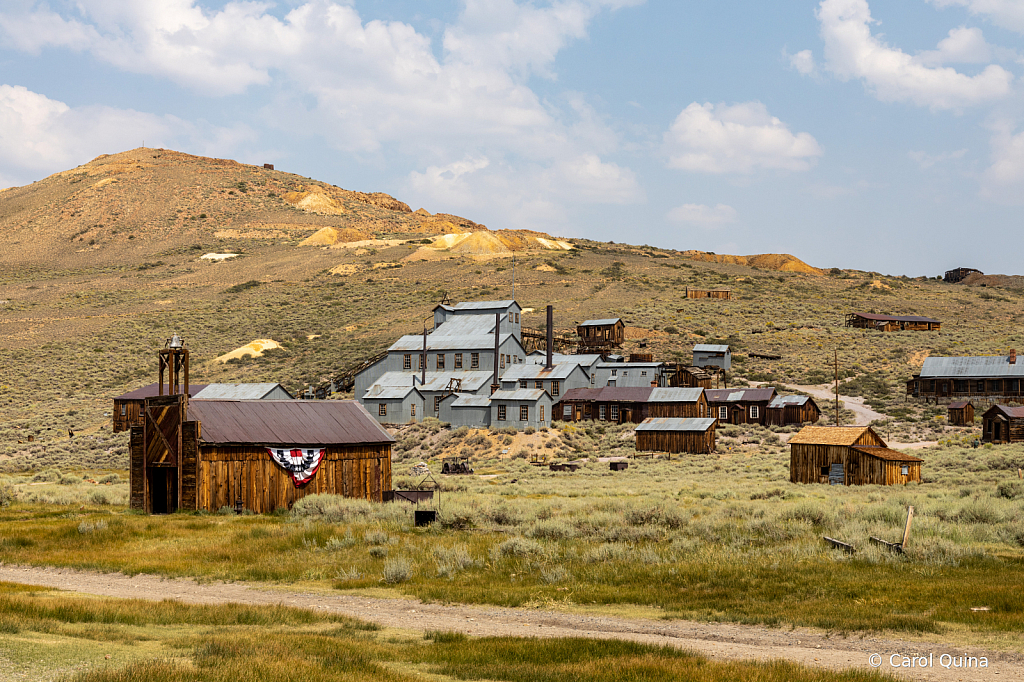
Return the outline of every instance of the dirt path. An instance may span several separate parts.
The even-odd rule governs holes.
[[[864,405],[864,398],[839,395],[844,408],[852,411],[856,416],[855,425],[866,425],[877,419],[887,419],[886,415],[877,412]],[[808,394],[819,400],[819,408],[825,413],[831,414],[830,410],[834,404],[834,389],[827,385],[822,386],[790,385],[790,389],[797,390]]]
[[[922,642],[901,641],[876,637],[837,638],[804,628],[785,630],[731,624],[633,619],[610,616],[485,606],[425,604],[415,599],[385,599],[326,592],[290,591],[267,585],[239,583],[198,583],[188,579],[165,579],[148,575],[129,576],[62,569],[0,565],[0,580],[62,589],[81,593],[122,598],[173,599],[191,603],[216,604],[224,603],[277,604],[320,610],[328,610],[398,629],[417,631],[431,630],[460,631],[473,636],[587,637],[626,640],[691,649],[715,659],[783,659],[818,667],[837,669],[852,667],[869,668],[869,656],[876,652],[881,658],[881,671],[896,672],[889,664],[890,656],[932,656],[932,667],[902,669],[908,679],[947,682],[994,680],[1024,680],[1024,656]],[[966,670],[940,667],[939,660],[941,655],[987,657],[988,668]]]

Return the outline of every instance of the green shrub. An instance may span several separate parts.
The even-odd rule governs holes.
[[[386,562],[383,569],[381,580],[387,584],[396,584],[408,581],[413,577],[413,570],[411,562],[407,559],[403,558],[396,558]]]

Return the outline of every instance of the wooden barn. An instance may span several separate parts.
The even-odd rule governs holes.
[[[909,380],[906,385],[907,394],[937,404],[942,401],[960,399],[975,399],[990,402],[1024,402],[1024,362],[1018,362],[1016,350],[1010,350],[1009,356],[939,357],[933,356],[925,359],[920,373]]]
[[[970,275],[976,273],[980,275],[985,274],[981,271],[973,268],[959,267],[944,273],[943,280],[948,283],[956,283],[960,282]]]
[[[948,407],[947,416],[947,420],[950,425],[959,426],[973,426],[975,419],[975,410],[972,402],[965,400],[951,402]]]
[[[685,292],[686,298],[691,299],[703,299],[708,298],[712,299],[731,300],[731,289],[726,288],[704,289],[697,289],[686,287]]]
[[[868,313],[849,313],[846,317],[845,327],[871,329],[888,332],[897,331],[939,331],[941,327],[941,321],[935,319],[921,316],[896,316]]]
[[[160,384],[154,383],[113,398],[114,406],[112,420],[112,431],[116,433],[129,430],[133,426],[141,427],[144,423],[143,408],[145,399],[160,396]],[[196,384],[188,387],[189,396],[194,396],[207,387],[207,384]]]
[[[586,349],[597,349],[619,347],[625,342],[625,323],[619,318],[587,320],[577,326],[577,333],[580,339],[581,352],[586,352]]]
[[[674,387],[685,387],[710,389],[714,378],[712,374],[699,367],[676,364],[674,374],[670,376],[670,385]]]
[[[999,444],[1024,442],[1024,407],[1013,407],[1005,405],[994,405],[983,414],[983,428],[982,441]]]
[[[820,418],[821,412],[812,397],[796,395],[776,396],[767,407],[766,425],[781,426],[817,423]]]
[[[715,437],[715,418],[647,418],[636,427],[636,451],[641,452],[656,452],[696,454],[706,454],[714,452],[716,446]]]
[[[722,389],[713,389],[704,391],[710,409],[709,416],[716,418],[719,426],[726,424],[765,424],[767,419],[767,409],[769,405],[776,396],[776,389],[770,388]]]
[[[649,417],[702,418],[708,415],[707,401],[702,388],[605,387],[594,389],[572,389],[565,394],[553,411],[554,418],[566,421],[609,421],[615,423],[640,423]]]
[[[921,459],[888,448],[886,443],[868,426],[840,427],[807,426],[789,439],[791,451],[791,483],[822,483],[834,485],[903,485],[912,481],[921,482]]]
[[[190,401],[182,394],[147,399],[143,409],[146,416],[144,427],[131,427],[131,507],[150,513],[171,513],[180,509],[215,511],[226,506],[265,514],[289,506],[308,494],[328,493],[379,501],[391,486],[391,437],[357,401],[254,400],[250,401]]]

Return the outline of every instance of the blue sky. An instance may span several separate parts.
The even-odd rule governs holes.
[[[361,191],[385,191],[418,208],[462,215],[492,227],[535,229],[566,236],[743,254],[786,251],[820,267],[853,267],[893,274],[934,275],[959,265],[1019,275],[1024,171],[1024,3],[1019,0],[831,0],[778,2],[631,0],[469,0],[427,3],[384,0],[291,0],[287,2],[218,2],[195,0],[5,0],[0,5],[0,187],[24,184],[105,154],[145,145],[263,164]]]

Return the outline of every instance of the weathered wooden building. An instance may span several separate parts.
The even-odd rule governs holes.
[[[602,350],[621,346],[625,340],[625,323],[619,318],[587,320],[577,326],[577,333],[580,339],[580,346],[584,353],[588,349]]]
[[[907,394],[931,402],[959,399],[976,399],[988,401],[1024,402],[1024,361],[1018,362],[1016,350],[1011,350],[1009,356],[949,357],[930,357],[925,359],[920,373],[907,381]]]
[[[555,418],[566,421],[577,421],[588,420],[618,423],[640,423],[645,419],[653,417],[702,418],[708,416],[708,404],[702,388],[667,388],[605,387],[594,389],[577,389],[567,392],[555,409]]]
[[[112,415],[112,431],[115,433],[127,431],[134,426],[141,427],[145,420],[143,409],[145,400],[160,395],[160,384],[154,383],[113,398],[114,407]],[[189,396],[194,396],[207,387],[207,384],[193,384],[188,387]],[[167,389],[165,384],[164,393]]]
[[[712,299],[731,300],[731,290],[727,288],[701,289],[685,287],[685,296],[689,299],[701,299],[708,298]]]
[[[791,483],[824,483],[836,485],[902,485],[912,481],[921,482],[921,459],[888,448],[885,442],[868,426],[830,427],[808,426],[790,438],[789,443],[791,450]]]
[[[130,446],[131,507],[151,513],[170,513],[180,509],[215,511],[225,506],[265,513],[287,507],[308,494],[329,493],[378,501],[391,486],[391,450],[394,439],[355,401],[260,400],[256,401],[190,401],[182,394],[147,399],[143,409],[147,416],[143,427],[131,427]]]
[[[731,351],[729,345],[713,344],[698,344],[693,347],[693,366],[704,368],[714,368],[727,371],[731,370]]]
[[[846,317],[845,327],[871,329],[888,332],[897,331],[940,331],[942,322],[933,318],[918,316],[894,316],[870,313],[849,313]]]
[[[636,440],[636,451],[641,452],[656,452],[698,454],[706,454],[714,452],[716,445],[715,434],[716,420],[712,418],[647,418],[635,428]]]
[[[985,274],[981,271],[973,268],[959,267],[945,272],[944,275],[943,280],[948,283],[957,283],[963,280],[971,274],[976,273],[980,275]]]
[[[820,418],[821,412],[811,396],[790,395],[775,397],[767,407],[767,414],[766,425],[779,426],[806,424],[815,424]]]
[[[983,428],[982,441],[999,444],[1024,442],[1024,407],[1001,405],[994,405],[983,414]]]
[[[952,401],[948,407],[947,416],[947,420],[950,425],[961,426],[973,426],[975,419],[975,411],[973,403],[970,400]]]
[[[710,409],[709,415],[717,420],[718,427],[724,424],[765,424],[767,419],[767,407],[776,396],[776,389],[768,388],[709,389],[704,391]]]

